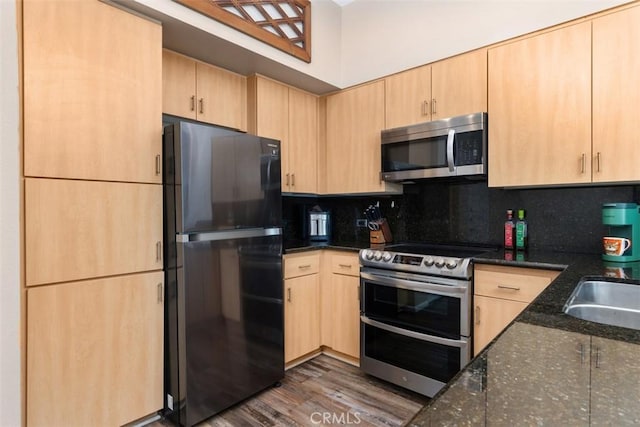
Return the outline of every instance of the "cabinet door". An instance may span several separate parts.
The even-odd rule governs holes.
[[[487,354],[486,425],[513,426],[521,425],[576,426],[589,426],[589,336],[548,328],[521,323],[514,323],[491,348]]]
[[[478,51],[458,56],[432,64],[432,72],[431,76],[432,90],[431,112],[433,120],[461,115],[487,111],[487,53],[486,48]]]
[[[285,280],[285,363],[286,363],[320,348],[320,335],[319,290],[318,273],[309,275]]]
[[[290,191],[300,193],[317,193],[318,132],[318,101],[316,96],[290,88],[289,87],[288,149],[288,168],[290,175]]]
[[[636,181],[640,179],[640,146],[637,135],[637,108],[640,103],[640,55],[640,6],[598,18],[593,21],[593,155],[594,161],[593,180],[597,182]]]
[[[326,142],[327,193],[347,193],[401,191],[401,186],[388,184],[380,180],[381,162],[380,132],[384,127],[384,81],[377,81],[331,95],[327,97]]]
[[[640,364],[640,345],[611,340],[593,336],[591,340],[591,424],[595,426],[608,425],[640,425]]]
[[[474,343],[474,355],[476,355],[481,351],[499,334],[526,308],[528,304],[523,302],[506,300],[482,296],[478,295],[474,295],[474,333],[473,337]]]
[[[289,139],[288,135],[289,129],[288,121],[289,105],[289,91],[288,87],[268,79],[258,76],[251,76],[249,82],[249,91],[248,102],[250,106],[248,116],[249,132],[260,136],[280,140],[281,147],[282,191],[287,192],[291,191],[288,155],[289,149]]]
[[[591,22],[585,22],[489,49],[488,57],[488,112],[491,122],[489,129],[489,187],[583,183],[591,182]]]
[[[25,183],[25,247],[26,281],[27,286],[162,269],[162,185],[26,178]]]
[[[167,114],[193,119],[196,119],[196,62],[191,59],[176,53],[167,50],[163,50],[162,72],[163,86],[163,107],[162,111]]]
[[[392,128],[430,121],[431,119],[431,66],[423,66],[417,68],[393,75],[385,79],[385,128],[389,129]]]
[[[222,69],[199,62],[196,62],[197,119],[206,122],[241,130],[246,130],[246,78]]]
[[[359,294],[359,286],[360,282],[358,277],[339,274],[332,274],[332,287],[333,297],[332,301],[333,315],[333,333],[332,342],[334,350],[350,356],[359,360],[360,354],[360,317]]]
[[[66,1],[25,1],[23,5],[24,69],[24,175],[29,176],[160,183],[161,177],[156,156],[161,155],[162,61],[161,26],[99,1],[70,2]]]
[[[155,272],[33,288],[27,290],[27,422],[29,426],[123,425],[150,414],[163,407],[163,272]]]

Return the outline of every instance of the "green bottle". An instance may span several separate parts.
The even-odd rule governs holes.
[[[528,243],[528,228],[527,223],[525,219],[525,209],[518,209],[518,219],[516,222],[516,250],[526,250]]]

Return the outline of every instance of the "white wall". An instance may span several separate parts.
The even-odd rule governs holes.
[[[0,187],[0,427],[21,426],[21,392],[20,381],[21,375],[20,352],[20,267],[19,176],[19,109],[16,4],[14,0],[0,0],[0,38],[1,42],[0,55]]]
[[[342,40],[343,70],[341,80],[342,86],[349,86],[434,61],[523,34],[581,17],[629,1],[625,0],[398,0],[356,0],[343,8],[342,19]]]

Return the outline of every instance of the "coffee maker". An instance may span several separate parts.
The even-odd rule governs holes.
[[[631,262],[640,260],[640,211],[639,206],[635,203],[609,203],[603,204],[602,211],[602,220],[604,225],[608,228],[606,234],[603,238],[603,253],[602,257],[604,261],[617,262]]]
[[[331,232],[330,212],[323,210],[318,206],[316,206],[307,212],[307,219],[306,224],[307,234],[310,241],[329,241]]]

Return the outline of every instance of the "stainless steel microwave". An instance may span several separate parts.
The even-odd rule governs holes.
[[[449,177],[487,174],[487,113],[476,113],[467,115],[454,117],[398,128],[383,130],[381,136],[381,155],[382,169],[381,176],[383,180],[398,182],[437,177]]]

